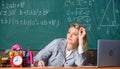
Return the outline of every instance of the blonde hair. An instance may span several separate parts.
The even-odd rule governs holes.
[[[83,47],[84,51],[87,51],[87,32],[83,39],[83,44],[84,46]],[[81,26],[82,27],[85,27],[83,26],[82,25],[77,23],[73,23],[72,25],[71,23],[69,28],[74,27],[74,28],[79,30]],[[78,47],[79,46],[76,46],[76,50]]]

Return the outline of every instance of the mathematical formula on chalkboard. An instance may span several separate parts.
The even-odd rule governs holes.
[[[10,0],[12,1],[4,0],[0,0],[0,27],[1,27],[0,31],[3,32],[3,28],[6,27],[11,28],[15,28],[14,32],[15,31],[20,31],[26,35],[29,33],[23,30],[24,27],[27,31],[30,30],[37,29],[35,30],[37,31],[32,31],[32,33],[36,33],[40,35],[46,39],[50,37],[46,37],[48,34],[54,36],[53,38],[45,40],[45,41],[49,40],[49,41],[55,38],[60,37],[65,37],[66,32],[66,28],[67,30],[69,24],[75,22],[79,23],[85,26],[85,27],[88,32],[88,38],[89,38],[88,42],[89,46],[92,46],[89,48],[96,49],[96,44],[91,44],[93,43],[89,40],[91,39],[95,41],[93,42],[97,42],[98,39],[120,39],[120,38],[118,35],[120,32],[120,19],[119,21],[120,15],[120,7],[119,9],[120,3],[119,5],[120,1],[118,0],[105,0],[107,1],[101,0],[59,0],[61,1],[55,0],[37,0],[33,1],[25,0]],[[4,35],[0,35],[1,36],[3,40],[6,36],[13,36],[13,33],[7,33],[9,34],[3,33],[6,35]],[[42,43],[36,43],[45,45],[47,43],[40,42]],[[22,36],[20,37],[18,37],[18,41],[20,40],[19,38],[26,38]],[[4,32],[6,32],[11,31],[6,28],[8,30],[4,30]],[[55,31],[58,34],[57,37],[54,33]],[[45,28],[46,26],[48,30],[49,28],[49,32],[47,32],[46,28]],[[15,34],[17,35],[15,39],[17,39],[17,36],[19,36],[16,32]],[[0,44],[3,44],[3,46],[5,45],[3,41],[3,43],[1,42]],[[64,34],[62,35],[60,35],[59,31],[60,32]],[[32,34],[28,36],[35,36]],[[19,27],[21,28],[19,29],[15,29]],[[40,39],[36,40],[38,41],[42,40]],[[43,34],[45,35],[41,35],[41,33]],[[12,41],[11,43],[8,44],[12,44]],[[28,42],[27,39],[26,42]],[[31,33],[30,31],[28,32]],[[42,31],[39,31],[40,30]],[[97,37],[94,37],[95,36]],[[14,43],[14,40],[13,41]]]

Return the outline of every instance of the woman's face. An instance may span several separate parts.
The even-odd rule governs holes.
[[[78,43],[78,38],[79,30],[74,28],[75,27],[70,27],[72,28],[69,28],[67,35],[67,43],[71,44],[75,45],[74,44]]]

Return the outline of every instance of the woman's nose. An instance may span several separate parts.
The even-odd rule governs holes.
[[[69,37],[72,37],[72,34],[70,32]]]

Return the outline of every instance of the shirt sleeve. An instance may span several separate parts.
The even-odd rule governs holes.
[[[78,67],[83,66],[85,59],[84,53],[83,46],[78,46],[78,52],[76,54],[75,63]]]
[[[58,43],[56,42],[58,41],[54,40],[51,42],[46,46],[45,47],[45,48],[38,52],[34,58],[34,62],[39,61],[41,60],[45,62],[50,56],[52,53],[54,49],[53,47],[56,47]]]

